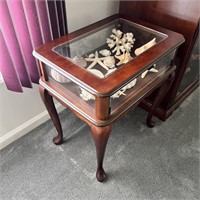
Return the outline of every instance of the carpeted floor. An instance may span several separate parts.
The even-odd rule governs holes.
[[[147,113],[140,108],[136,108],[129,113],[126,117],[120,120],[114,125],[113,130],[108,143],[104,162],[104,166],[108,176],[107,182],[101,183],[97,182],[95,177],[96,163],[95,147],[88,126],[77,118],[67,110],[63,111],[60,116],[65,136],[65,141],[61,146],[56,146],[51,142],[52,138],[55,134],[55,129],[50,120],[13,143],[1,151],[1,181],[1,188],[0,200],[77,200],[128,200],[192,200],[199,199],[199,166],[200,149],[199,140],[199,92],[197,89],[173,114],[165,123],[156,118],[156,127],[152,129],[148,128],[145,123]]]

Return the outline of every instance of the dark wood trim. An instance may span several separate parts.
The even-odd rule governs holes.
[[[156,116],[165,121],[179,105],[198,87],[197,79],[179,95],[177,97],[177,93],[186,70],[191,54],[194,45],[199,32],[200,2],[195,0],[181,2],[180,0],[166,1],[161,1],[157,0],[153,1],[139,1],[120,1],[120,6],[119,11],[120,15],[124,15],[129,17],[135,19],[143,20],[168,29],[181,33],[185,38],[185,44],[181,45],[177,52],[175,62],[177,66],[175,79],[165,98],[161,104],[161,107],[157,108],[156,113],[155,111]],[[152,94],[151,96],[140,104],[141,107],[148,111],[151,106],[151,102],[154,97],[155,99],[155,94]]]
[[[165,121],[167,120],[169,116],[171,116],[174,110],[178,108],[185,99],[194,91],[199,87],[199,77],[188,86],[175,100],[173,105],[167,110],[166,110],[161,107],[157,107],[157,108],[154,113],[154,115],[160,119],[160,120]],[[152,102],[148,99],[144,99],[139,105],[140,107],[148,112],[150,111],[152,104]]]
[[[143,21],[130,19],[129,17],[124,17],[124,19],[129,20],[134,23],[139,24],[143,26],[165,34],[168,36],[162,41],[151,48],[143,54],[140,55],[126,64],[126,65],[120,68],[114,73],[103,79],[93,75],[92,73],[88,73],[88,71],[76,65],[69,60],[61,56],[52,50],[52,48],[58,46],[79,36],[87,33],[92,30],[95,31],[100,27],[107,24],[115,19],[118,19],[118,15],[114,15],[91,25],[86,28],[80,29],[80,30],[70,34],[49,42],[41,46],[34,51],[34,56],[39,59],[46,64],[52,67],[52,65],[57,66],[65,73],[67,78],[68,78],[77,84],[80,85],[89,92],[98,96],[109,96],[114,93],[127,82],[127,79],[134,79],[141,73],[147,69],[153,64],[157,62],[161,59],[160,55],[163,57],[176,49],[180,45],[184,42],[184,37],[180,34],[166,29]]]

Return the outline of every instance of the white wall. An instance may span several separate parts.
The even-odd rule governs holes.
[[[33,89],[23,88],[24,93],[18,93],[7,90],[4,83],[0,83],[0,150],[6,146],[17,139],[24,135],[33,129],[47,120],[49,116],[41,99],[39,93],[38,85],[33,84]],[[60,104],[56,103],[57,110],[60,111],[64,109]]]
[[[24,123],[29,119],[30,119],[35,116],[42,111],[46,110],[45,109],[39,97],[39,93],[38,92],[37,87],[35,84],[33,89],[24,89],[24,93],[23,94],[15,92],[12,92],[6,89],[4,84],[3,83],[0,87],[0,137],[4,136],[7,133],[18,127],[16,126]]]
[[[117,0],[66,0],[67,17],[68,23],[68,31],[71,32],[102,19],[111,15],[116,14],[118,13],[119,9],[119,1]]]
[[[24,93],[17,93],[9,91],[5,87],[4,83],[0,83],[0,150],[4,147],[17,139],[42,123],[48,119],[50,119],[39,95],[38,89],[38,85],[33,84],[33,89],[24,88]],[[110,0],[66,0],[67,17],[68,23],[68,28],[69,32],[71,32],[111,15],[118,13],[119,4],[117,0],[112,1]],[[64,108],[57,103],[56,105],[58,112]]]

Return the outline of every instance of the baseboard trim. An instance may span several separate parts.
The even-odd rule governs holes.
[[[37,127],[38,126],[45,122],[50,118],[48,113],[46,110],[44,111],[38,115],[34,117],[28,121],[24,123],[15,129],[11,131],[5,135],[1,137],[0,138],[0,150],[4,148],[13,142],[26,134],[30,131]],[[55,106],[58,112],[60,112],[66,108],[59,103],[56,103]]]

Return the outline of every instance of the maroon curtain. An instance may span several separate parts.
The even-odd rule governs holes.
[[[14,91],[21,92],[23,91],[22,87],[27,87],[32,88],[32,83],[38,83],[40,75],[38,64],[32,54],[33,49],[38,46],[51,40],[66,34],[67,32],[66,16],[65,11],[65,4],[64,0],[0,0],[0,46],[0,71],[2,74],[5,83],[8,89]]]

